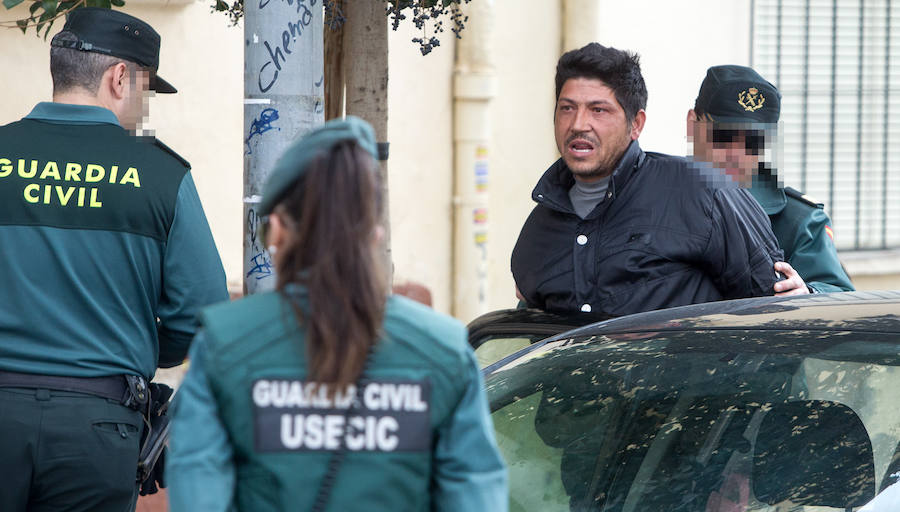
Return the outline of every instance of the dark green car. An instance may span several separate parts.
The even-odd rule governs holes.
[[[526,322],[505,322],[502,314],[472,330],[473,345],[486,346],[493,340],[516,339],[529,346],[486,367],[484,373],[498,444],[509,466],[511,511],[818,511],[859,510],[900,478],[900,292],[854,292],[790,298],[743,299],[675,308],[602,321],[531,343],[552,329],[566,329],[565,316],[549,315],[527,329]],[[900,510],[900,500],[890,502],[889,491],[863,510]]]

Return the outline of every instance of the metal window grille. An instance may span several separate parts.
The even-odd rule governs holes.
[[[834,224],[837,248],[850,250],[900,248],[900,0],[753,0],[751,65],[779,88],[783,96],[781,114],[784,150],[779,172],[786,185],[800,189],[825,204]]]

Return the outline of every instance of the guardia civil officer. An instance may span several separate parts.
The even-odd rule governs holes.
[[[389,296],[376,249],[381,228],[377,224],[380,199],[373,130],[363,120],[352,118],[331,121],[291,146],[277,165],[265,189],[260,211],[268,216],[268,238],[278,276],[276,290],[207,309],[202,315],[202,327],[191,350],[191,367],[177,395],[168,466],[170,504],[173,512],[188,511],[338,511],[503,511],[507,509],[506,471],[496,446],[479,370],[462,324],[402,297]]]
[[[0,128],[0,241],[4,256],[0,275],[0,511],[125,511],[133,509],[137,494],[136,479],[144,410],[148,403],[147,382],[158,368],[181,364],[195,332],[195,316],[200,307],[227,298],[224,272],[186,162],[156,139],[134,136],[138,123],[145,116],[148,92],[173,93],[175,89],[156,74],[161,38],[146,22],[110,9],[81,8],[70,13],[63,30],[52,39],[50,62],[54,101],[37,104],[25,118]]]
[[[773,232],[785,254],[786,262],[776,263],[775,268],[788,278],[774,284],[776,295],[853,291],[854,287],[840,264],[834,244],[831,222],[822,204],[792,188],[779,186],[774,166],[767,158],[776,142],[781,96],[777,88],[748,66],[723,65],[709,68],[693,108],[687,114],[687,128],[694,159],[721,169],[748,188],[770,218]]]

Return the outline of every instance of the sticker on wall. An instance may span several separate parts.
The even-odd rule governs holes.
[[[474,224],[478,225],[482,225],[487,223],[487,208],[478,208],[473,210],[473,220]]]
[[[488,152],[487,148],[483,146],[479,146],[476,150],[476,156],[474,169],[475,173],[475,187],[477,192],[487,192],[489,171],[488,158]]]

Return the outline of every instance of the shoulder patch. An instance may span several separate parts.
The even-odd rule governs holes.
[[[824,209],[824,204],[818,201],[810,196],[803,193],[793,188],[789,187],[785,187],[784,190],[787,196],[800,201],[810,206],[821,209]]]
[[[174,158],[185,167],[190,170],[191,168],[191,164],[171,148],[155,137],[151,137],[153,144]]]

